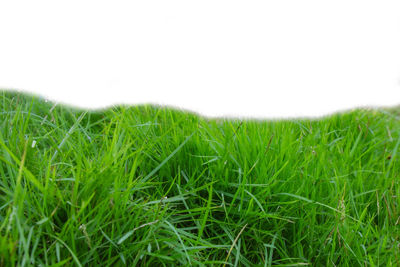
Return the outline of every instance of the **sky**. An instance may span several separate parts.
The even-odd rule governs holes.
[[[279,118],[316,117],[359,107],[395,106],[400,104],[400,1],[341,0],[331,1],[316,0],[242,1],[209,0],[195,1],[184,0],[108,1],[75,0],[63,1],[13,1],[0,1],[0,88],[32,93],[71,106],[94,109],[104,108],[119,104],[152,104],[184,109],[210,117]]]

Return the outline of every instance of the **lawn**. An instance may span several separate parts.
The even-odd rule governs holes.
[[[358,109],[316,119],[270,120],[208,119],[188,112],[153,106],[120,106],[98,111],[79,110],[45,101],[31,95],[0,91],[0,266],[197,266],[400,266],[400,120],[399,109]]]

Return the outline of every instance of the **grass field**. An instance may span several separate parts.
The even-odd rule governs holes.
[[[400,266],[400,117],[397,109],[355,110],[315,120],[248,121],[232,120],[210,120],[186,112],[150,106],[118,107],[96,112],[71,109],[27,95],[2,91],[0,95],[0,266],[135,266],[299,266]]]

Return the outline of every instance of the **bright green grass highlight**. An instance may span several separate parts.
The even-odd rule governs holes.
[[[247,121],[221,119],[209,120],[193,114],[159,107],[142,106],[132,107],[121,106],[97,112],[71,109],[30,96],[8,92],[0,92],[0,266],[171,266],[175,265],[214,266],[400,266],[400,116],[396,109],[356,110],[315,120]]]

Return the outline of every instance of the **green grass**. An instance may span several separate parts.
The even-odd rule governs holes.
[[[355,110],[315,120],[280,120],[270,121],[210,120],[185,112],[152,106],[118,107],[97,112],[70,109],[31,96],[0,91],[0,265],[9,266],[121,266],[125,265],[160,266],[182,265],[231,266],[400,266],[400,260],[400,119],[397,109]]]

